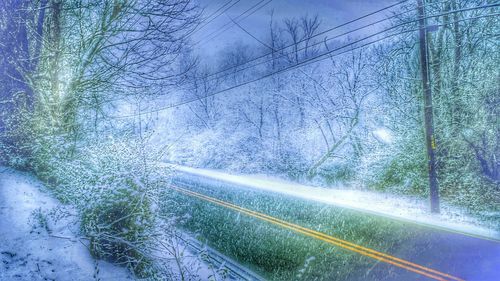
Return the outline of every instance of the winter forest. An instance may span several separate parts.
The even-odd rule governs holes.
[[[0,0],[0,248],[0,280],[500,280],[500,101],[499,2],[487,0],[328,1],[324,0]]]

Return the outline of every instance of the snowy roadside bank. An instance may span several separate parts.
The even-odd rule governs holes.
[[[98,280],[134,280],[126,268],[116,266],[103,261],[97,261],[91,257],[84,240],[78,237],[79,225],[75,211],[59,202],[43,191],[44,187],[41,183],[29,175],[15,171],[9,168],[0,167],[0,242],[0,258],[2,262],[0,266],[0,280]]]
[[[241,186],[285,194],[291,196],[324,203],[399,220],[453,232],[457,232],[467,235],[496,240],[500,240],[500,232],[494,229],[499,227],[490,225],[465,214],[467,213],[455,207],[443,203],[441,214],[435,215],[428,212],[427,200],[406,196],[398,196],[389,194],[358,190],[333,189],[309,186],[261,175],[237,175],[225,173],[220,171],[187,167],[178,165],[171,165],[174,169],[180,172],[217,180]]]
[[[127,268],[114,265],[108,262],[94,259],[90,254],[87,239],[79,235],[80,227],[79,218],[75,209],[70,206],[62,204],[56,199],[52,197],[44,185],[33,176],[7,167],[0,166],[0,261],[0,280],[15,280],[26,281],[39,280],[76,281],[99,280],[103,281],[126,280],[137,280]],[[190,280],[225,280],[227,275],[231,281],[240,279],[232,273],[238,265],[228,266],[224,260],[211,249],[199,243],[193,248],[193,239],[188,235],[176,229],[176,235],[171,237],[172,241],[163,241],[158,247],[154,254],[161,263],[171,268],[170,276],[165,277],[173,280],[180,279],[181,273],[178,267],[182,268],[185,279]],[[186,242],[188,238],[192,239],[191,243]]]

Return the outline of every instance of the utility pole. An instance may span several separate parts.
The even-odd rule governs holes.
[[[439,190],[436,171],[436,158],[435,154],[436,144],[434,134],[432,102],[432,94],[430,84],[430,80],[428,64],[427,28],[426,23],[424,6],[422,2],[426,0],[417,0],[419,20],[419,40],[420,56],[421,72],[424,97],[424,115],[425,133],[427,152],[430,196],[430,208],[432,213],[440,213],[439,198]]]

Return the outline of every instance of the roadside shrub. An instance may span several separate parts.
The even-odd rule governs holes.
[[[125,188],[117,190],[111,194],[104,196],[97,202],[83,211],[82,218],[82,232],[86,234],[90,239],[90,250],[92,255],[97,258],[120,264],[124,264],[140,277],[147,277],[151,276],[150,270],[152,261],[148,256],[148,247],[149,239],[148,235],[152,232],[154,219],[149,203],[134,186],[126,186]]]
[[[126,266],[141,278],[155,277],[155,267],[151,253],[153,248],[151,240],[156,222],[157,200],[160,190],[165,187],[169,178],[170,171],[158,162],[162,156],[162,152],[147,145],[147,138],[111,137],[103,139],[90,139],[73,143],[64,136],[50,135],[40,135],[33,144],[31,165],[34,173],[48,185],[60,201],[75,205],[81,214],[81,233],[89,238],[91,254],[95,257]]]
[[[427,195],[427,166],[425,151],[425,147],[422,143],[422,138],[418,135],[409,135],[398,139],[392,144],[378,144],[373,146],[370,153],[364,156],[360,165],[356,168],[359,172],[356,176],[356,181],[362,183],[369,188],[381,191],[390,191],[395,193],[424,196]]]
[[[384,190],[389,190],[393,189],[402,193],[417,195],[425,195],[427,191],[426,188],[427,184],[425,158],[421,159],[415,158],[404,153],[396,155],[393,159],[390,159],[384,169],[376,178],[373,186],[377,189]]]
[[[6,112],[1,112],[1,116],[2,120],[0,120],[2,126],[0,129],[0,163],[7,165],[20,170],[30,170],[31,168],[32,153],[31,144],[34,139],[34,131],[31,125],[31,119],[33,115],[23,106],[22,106],[5,115]]]
[[[126,265],[139,277],[150,277],[154,275],[153,264],[151,257],[151,244],[150,237],[154,231],[156,216],[156,202],[161,188],[165,186],[169,177],[169,172],[163,167],[159,167],[158,161],[162,154],[147,147],[142,140],[132,140],[122,141],[113,140],[82,151],[85,155],[77,157],[90,173],[76,182],[69,182],[74,185],[69,189],[80,196],[82,214],[82,231],[91,241],[90,246],[91,252],[95,257]],[[63,183],[68,183],[66,178]]]
[[[324,165],[318,169],[318,177],[322,180],[329,186],[339,184],[343,184],[347,183],[353,179],[355,175],[355,168],[353,164],[343,161],[339,161],[333,162],[333,161]]]

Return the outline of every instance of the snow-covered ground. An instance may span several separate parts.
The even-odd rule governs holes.
[[[101,260],[96,260],[91,256],[87,246],[89,241],[79,235],[79,225],[77,213],[71,206],[65,205],[53,198],[43,184],[28,174],[16,171],[12,169],[0,166],[0,261],[0,280],[15,280],[26,281],[39,280],[76,281],[99,280],[135,280],[134,276],[124,267],[120,267]],[[186,270],[185,275],[190,280],[223,280],[225,264],[217,265],[221,268],[215,267],[207,253],[210,249],[203,245],[201,252],[194,251],[181,240],[175,240],[175,249],[167,251],[160,246],[155,254],[163,264],[171,263],[171,276],[180,276],[178,266]],[[172,250],[177,255],[182,257],[178,261],[173,260]],[[175,280],[180,278],[171,277]]]
[[[0,260],[0,280],[86,280],[134,280],[126,268],[118,267],[103,261],[97,261],[92,258],[86,246],[86,240],[78,236],[78,220],[74,210],[60,203],[45,192],[43,185],[29,175],[17,172],[5,167],[0,167]]]
[[[428,202],[419,198],[366,191],[361,190],[335,189],[307,186],[263,175],[237,175],[225,173],[220,171],[187,167],[174,164],[174,169],[181,172],[217,180],[237,185],[280,193],[296,197],[325,203],[404,221],[468,235],[498,240],[500,239],[500,234],[497,230],[499,225],[492,225],[467,215],[464,210],[442,203],[440,214],[431,214],[428,210]]]

